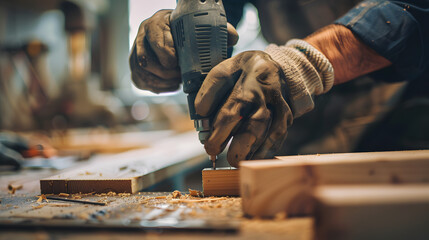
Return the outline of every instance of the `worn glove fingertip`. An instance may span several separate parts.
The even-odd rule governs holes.
[[[239,39],[239,37],[238,33],[231,23],[227,23],[227,30],[228,34],[227,43],[228,47],[230,47],[235,46]]]
[[[200,89],[194,102],[195,109],[197,114],[201,116],[207,116],[209,109],[205,104],[202,104],[202,102],[204,98],[204,92],[200,91],[202,90]]]

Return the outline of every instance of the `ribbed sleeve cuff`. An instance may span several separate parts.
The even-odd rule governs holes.
[[[295,39],[290,41],[284,46],[278,46],[271,43],[265,50],[280,66],[285,74],[287,89],[289,96],[290,103],[289,104],[293,111],[294,117],[298,117],[311,110],[314,108],[314,104],[312,96],[324,93],[331,89],[334,81],[334,74],[332,66],[326,57],[311,45],[302,40]]]

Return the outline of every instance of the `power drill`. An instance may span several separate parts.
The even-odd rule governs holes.
[[[191,119],[194,120],[194,125],[199,134],[199,140],[203,145],[210,133],[212,124],[213,116],[205,117],[196,114],[194,103],[197,94],[205,78],[210,70],[219,63],[227,58],[227,21],[225,11],[221,0],[178,0],[176,8],[171,15],[170,22],[171,30],[179,63],[183,85],[183,90],[187,95],[189,110]],[[216,162],[217,156],[209,156],[215,170]]]

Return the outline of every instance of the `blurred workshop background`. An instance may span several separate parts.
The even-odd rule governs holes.
[[[160,9],[174,9],[176,0],[141,1],[137,0],[93,0],[89,1],[79,0],[68,1],[58,0],[35,1],[31,0],[17,0],[0,2],[0,141],[7,147],[7,142],[30,144],[29,148],[42,148],[32,154],[18,150],[23,157],[19,164],[23,167],[63,169],[74,165],[67,161],[59,161],[57,157],[76,156],[79,161],[91,158],[95,154],[112,154],[138,148],[145,148],[152,143],[175,134],[194,131],[193,122],[189,118],[185,93],[180,90],[172,93],[156,94],[138,89],[132,84],[128,62],[129,53],[141,22],[151,16]],[[239,52],[249,49],[264,49],[267,44],[260,33],[260,28],[256,8],[248,3],[245,7],[244,20],[238,27],[241,38],[234,52]],[[200,188],[201,167],[210,165],[209,161],[197,166],[195,188]],[[184,186],[183,179],[176,178],[168,184],[167,190],[173,186],[179,189]],[[57,160],[49,162],[25,161],[25,159],[41,157]],[[223,156],[218,166],[228,166]],[[9,148],[3,147],[1,152],[9,152]],[[12,163],[4,160],[2,166]],[[195,134],[194,142],[199,141]]]
[[[105,0],[83,1],[65,1],[55,0],[39,1],[20,0],[16,1],[0,1],[0,42],[1,46],[0,59],[0,109],[1,113],[0,128],[4,130],[20,131],[41,130],[50,132],[63,129],[89,127],[104,127],[109,129],[134,128],[141,130],[173,129],[179,131],[191,130],[193,122],[188,120],[186,98],[182,91],[163,94],[156,94],[138,89],[132,85],[128,63],[129,52],[141,22],[160,9],[174,9],[176,0],[142,1],[137,0],[121,1]],[[246,8],[245,20],[239,27],[241,39],[235,50],[239,52],[248,49],[264,49],[266,43],[260,35],[258,18],[255,8],[249,4]]]

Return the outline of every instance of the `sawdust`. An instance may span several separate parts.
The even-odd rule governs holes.
[[[180,198],[181,194],[182,195],[180,191],[176,190],[172,192],[172,197],[175,198]]]
[[[77,217],[84,220],[88,220],[90,217],[88,213],[84,212],[82,213],[80,213]]]
[[[131,195],[131,193],[119,193],[118,196],[123,198],[124,197],[132,196]]]
[[[219,198],[215,198],[209,197],[211,198],[197,199],[172,199],[168,202],[171,203],[194,203],[211,202],[215,202],[221,200],[225,200],[228,198],[224,197]]]
[[[49,204],[46,206],[53,207],[70,207],[73,205],[69,204]]]
[[[287,217],[287,216],[286,212],[281,212],[277,213],[274,217],[275,222],[276,221],[280,221],[286,219]]]
[[[203,198],[181,193],[179,198],[174,191],[166,196],[141,197],[135,202],[139,204],[132,208],[134,212],[145,212],[146,214],[151,211],[150,209],[161,209],[163,213],[156,217],[161,219],[164,215],[168,215],[168,212],[181,211],[180,215],[180,219],[209,219],[232,218],[241,218],[243,214],[241,208],[241,199],[228,197],[207,197]]]
[[[107,193],[96,194],[94,195],[100,197],[107,196],[116,196],[117,195],[116,192],[113,192],[111,191]]]

